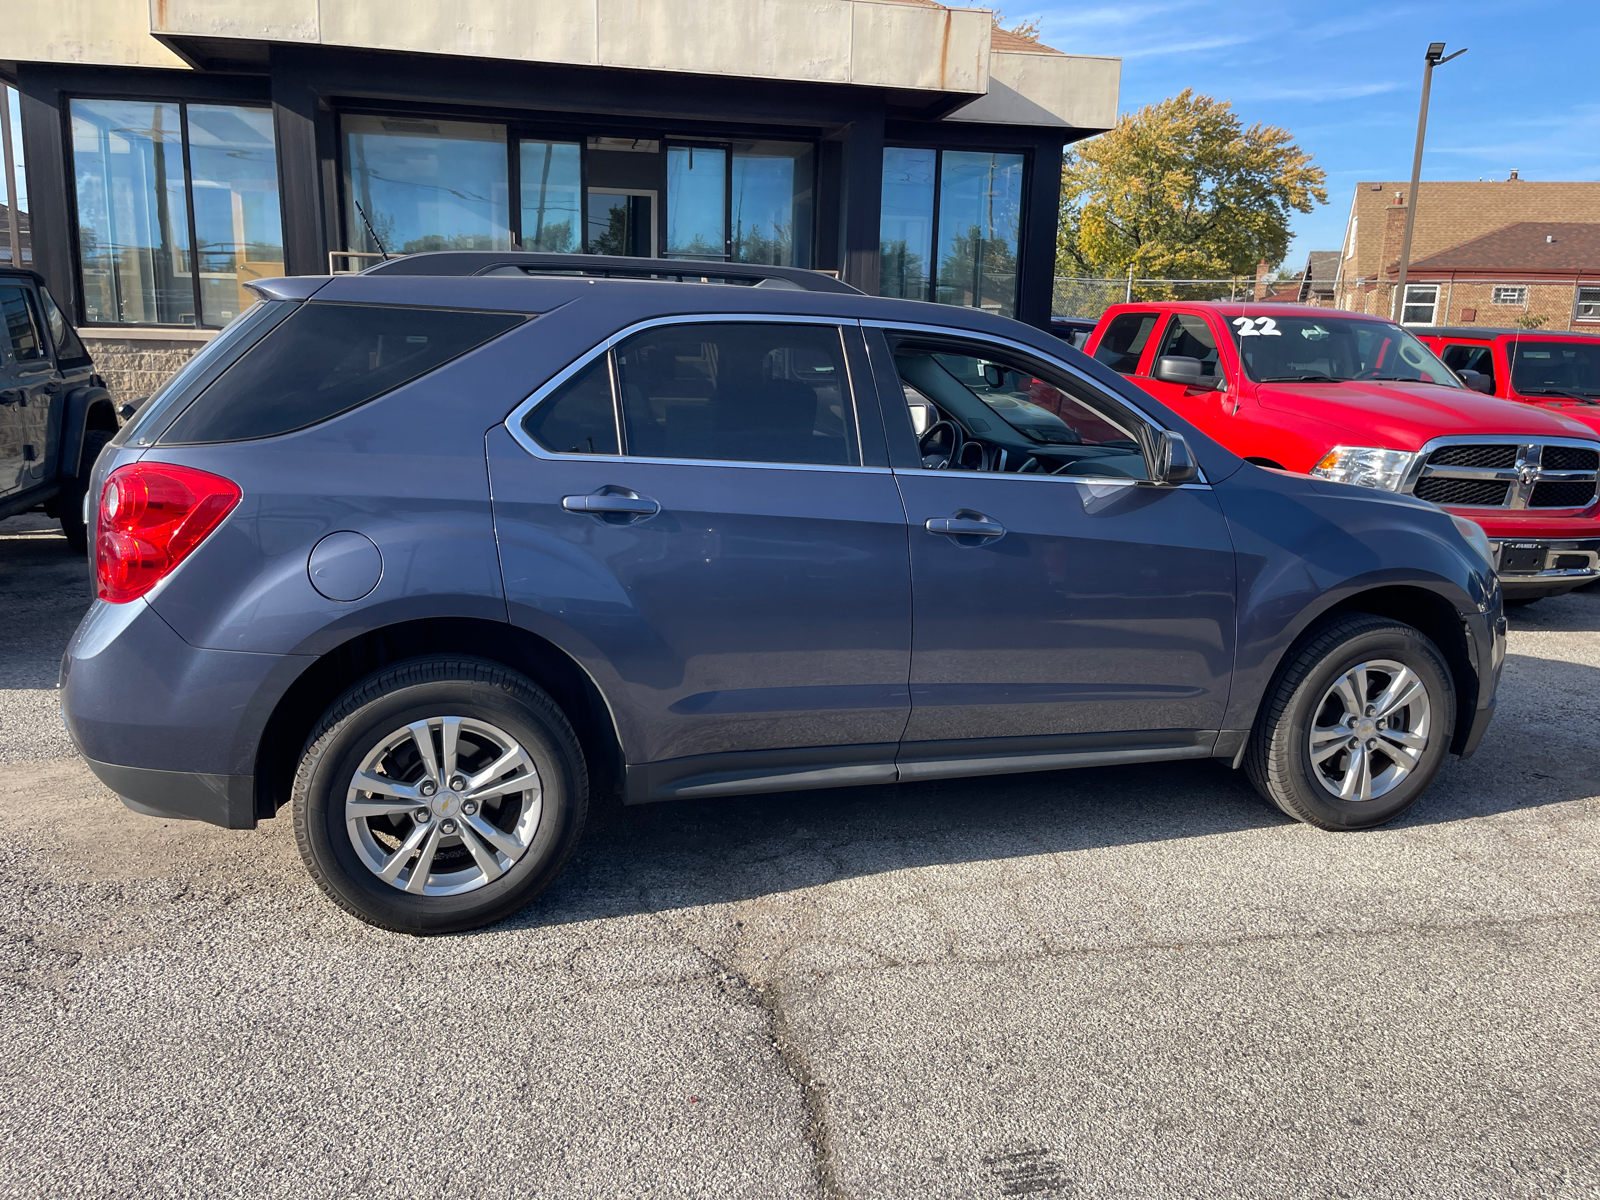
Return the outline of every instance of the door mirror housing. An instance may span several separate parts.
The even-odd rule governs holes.
[[[1203,372],[1203,365],[1199,359],[1190,356],[1171,355],[1158,358],[1155,365],[1154,378],[1160,381],[1187,386],[1200,386],[1212,381],[1206,379]]]
[[[1154,482],[1171,486],[1194,482],[1199,479],[1199,467],[1182,435],[1172,431],[1159,431],[1156,436],[1152,476]]]
[[[999,365],[992,363],[985,363],[982,368],[983,377],[988,385],[993,388],[999,388],[1004,384],[1005,372]]]
[[[1471,390],[1487,395],[1494,395],[1494,382],[1490,376],[1476,371],[1463,369],[1457,372],[1460,379]]]

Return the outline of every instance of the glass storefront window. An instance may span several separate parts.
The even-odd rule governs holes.
[[[1023,169],[1022,154],[944,151],[941,157],[939,184],[939,258],[935,297],[939,302],[975,307],[1007,316],[1015,315]]]
[[[180,105],[173,103],[73,99],[70,108],[85,316],[90,323],[196,324],[196,300],[189,250],[189,212],[184,181]]]
[[[523,140],[519,142],[520,161],[521,215],[522,246],[525,250],[552,253],[576,253],[582,251],[582,194],[581,147],[576,143]]]
[[[669,146],[667,150],[667,237],[666,258],[724,260],[728,257],[727,214],[728,151],[722,147]]]
[[[1025,156],[1016,154],[885,147],[880,242],[880,294],[974,307],[1008,316],[1015,314]]]
[[[190,104],[187,116],[202,324],[224,326],[255,300],[245,285],[253,281],[285,274],[272,114],[269,110],[230,106]]]
[[[886,147],[884,153],[883,186],[880,225],[880,295],[923,300],[929,299],[930,263],[932,250],[937,152],[933,150]]]
[[[813,149],[810,144],[760,141],[733,144],[730,216],[733,261],[774,265],[810,267],[813,199]]]
[[[506,250],[511,248],[507,132],[504,124],[347,115],[341,119],[345,145],[347,244],[370,253],[380,249],[367,226],[390,255],[442,250]]]

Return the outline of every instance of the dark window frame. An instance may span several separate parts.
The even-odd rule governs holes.
[[[115,91],[78,91],[62,92],[61,116],[71,256],[76,285],[73,289],[73,324],[80,328],[107,329],[130,328],[217,331],[227,326],[204,323],[196,230],[193,181],[190,161],[188,106],[249,108],[264,111],[272,117],[274,129],[274,166],[279,192],[279,244],[286,242],[285,215],[287,211],[278,156],[276,110],[270,100],[219,95],[181,97],[169,92]],[[77,100],[178,105],[179,109],[181,147],[189,245],[190,271],[195,320],[192,324],[124,321],[108,322],[87,320],[86,311],[76,173],[72,133],[72,103]]]
[[[930,150],[934,152],[933,181],[933,201],[930,218],[931,240],[927,281],[927,302],[937,303],[940,217],[942,205],[943,160],[946,152],[969,153],[1014,154],[1023,159],[1023,175],[1018,213],[1018,234],[1016,254],[1020,268],[1012,304],[1015,311],[1021,298],[1022,284],[1020,265],[1025,257],[1026,233],[1031,216],[1029,184],[1035,169],[1035,147],[1028,145],[986,144],[962,142],[958,144],[914,138],[885,138],[884,149]],[[880,203],[882,190],[882,168],[880,163],[879,176]],[[946,307],[972,307],[976,311],[983,311],[975,306],[949,305]]]

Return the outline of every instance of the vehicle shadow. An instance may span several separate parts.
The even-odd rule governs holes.
[[[1531,605],[1508,607],[1506,611],[1509,627],[1513,631],[1586,632],[1600,632],[1600,583],[1561,596],[1539,601]]]
[[[0,521],[0,689],[34,689],[55,687],[63,652],[92,598],[90,574],[86,557],[70,549],[57,522],[40,514],[25,514]]]
[[[1244,773],[1217,761],[1194,761],[624,807],[613,799],[596,805],[580,852],[545,898],[509,922],[526,927],[545,927],[598,918],[742,901],[856,877],[930,866],[947,866],[1142,843],[1153,843],[1295,825],[1258,796]],[[1477,756],[1467,762],[1448,757],[1436,782],[1413,809],[1385,829],[1421,828],[1540,807],[1595,795],[1600,761],[1591,729],[1573,728],[1570,714],[1595,710],[1589,698],[1600,694],[1600,669],[1580,664],[1511,655],[1503,684],[1500,712]],[[1364,834],[1316,833],[1331,839]]]

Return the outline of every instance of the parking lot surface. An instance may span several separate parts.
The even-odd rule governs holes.
[[[1333,835],[1287,821],[1221,764],[1177,764],[624,808],[603,803],[572,866],[547,896],[516,918],[475,934],[417,940],[364,927],[324,900],[304,874],[285,820],[246,833],[133,815],[79,763],[60,726],[54,686],[59,655],[89,599],[87,569],[41,517],[0,521],[0,1197],[504,1197],[1594,1197],[1600,1188],[1600,592],[1577,593],[1516,611],[1499,713],[1477,758],[1448,762],[1433,790],[1401,822],[1369,833]]]

